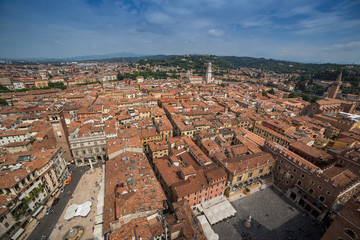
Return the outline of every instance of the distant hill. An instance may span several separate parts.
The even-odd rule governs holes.
[[[178,67],[186,69],[194,69],[201,72],[205,70],[204,67],[207,62],[212,62],[214,67],[223,70],[234,69],[242,67],[255,68],[278,73],[299,73],[312,74],[321,71],[338,71],[345,69],[360,71],[359,65],[353,65],[352,68],[348,68],[343,64],[336,64],[328,63],[324,64],[306,63],[301,63],[289,61],[260,58],[248,57],[226,56],[204,55],[155,55],[145,56],[124,52],[102,55],[93,55],[54,59],[34,59],[14,60],[13,64],[52,63],[56,64],[62,62],[128,62],[130,63],[137,62],[141,65],[149,64],[152,66],[157,65]]]
[[[144,59],[139,59],[138,62],[142,64],[158,65],[180,67],[186,69],[204,70],[204,67],[207,62],[212,62],[213,66],[221,70],[234,69],[242,67],[255,68],[269,71],[273,71],[279,73],[312,73],[332,69],[336,71],[345,68],[345,65],[328,63],[326,64],[318,64],[302,63],[280,60],[269,59],[261,58],[247,57],[225,56],[203,55],[192,55],[188,56],[177,56],[170,58],[166,59],[162,58],[159,59],[149,58],[145,63]]]

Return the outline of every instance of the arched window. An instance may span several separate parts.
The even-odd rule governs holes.
[[[352,230],[348,228],[346,228],[344,232],[345,232],[346,236],[347,235],[353,239],[355,239],[357,237],[356,233]]]

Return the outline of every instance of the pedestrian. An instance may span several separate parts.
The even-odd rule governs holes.
[[[92,230],[94,233],[94,227],[93,225]]]

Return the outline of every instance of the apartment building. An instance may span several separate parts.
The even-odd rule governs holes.
[[[262,125],[255,125],[253,132],[263,138],[267,140],[270,140],[283,146],[287,148],[288,148],[290,144],[293,140],[273,130]]]
[[[0,131],[0,146],[4,146],[10,144],[10,143],[21,142],[29,140],[30,136],[31,136],[29,132],[26,130],[7,130],[3,131]]]
[[[2,209],[0,212],[0,238],[9,236],[16,227],[21,225],[31,218],[33,213],[37,211],[47,199],[55,193],[66,178],[68,172],[66,163],[61,148],[55,148],[53,149],[43,150],[35,152],[31,152],[21,153],[13,155],[3,156],[6,160],[1,164],[0,177],[0,209]]]

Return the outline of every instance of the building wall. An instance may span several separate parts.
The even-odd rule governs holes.
[[[20,142],[25,141],[29,139],[31,135],[28,133],[24,134],[18,135],[11,135],[0,137],[0,146],[2,146],[6,145],[10,143],[16,142]]]
[[[2,238],[5,233],[10,230],[10,229],[16,222],[16,221],[13,217],[10,211],[5,211],[0,217],[0,238]]]
[[[334,186],[331,181],[326,181],[320,174],[315,172],[313,173],[294,163],[293,161],[269,148],[266,146],[267,149],[274,154],[277,160],[273,173],[274,175],[274,182],[285,194],[289,198],[318,220],[321,221],[331,206],[340,201],[346,202],[359,188],[359,184],[349,186],[345,189],[340,187]]]
[[[95,163],[99,161],[104,161],[107,153],[106,136],[102,134],[103,135],[96,135],[87,137],[75,138],[70,138],[70,142],[71,150],[75,160],[77,166],[78,165],[89,164],[89,160],[90,160]]]
[[[218,182],[210,185],[208,187],[201,190],[197,192],[195,192],[186,196],[184,196],[184,199],[188,201],[190,206],[194,206],[200,203],[222,195],[225,189],[226,181],[225,177]],[[182,196],[176,198],[175,201],[178,201],[182,199]]]

